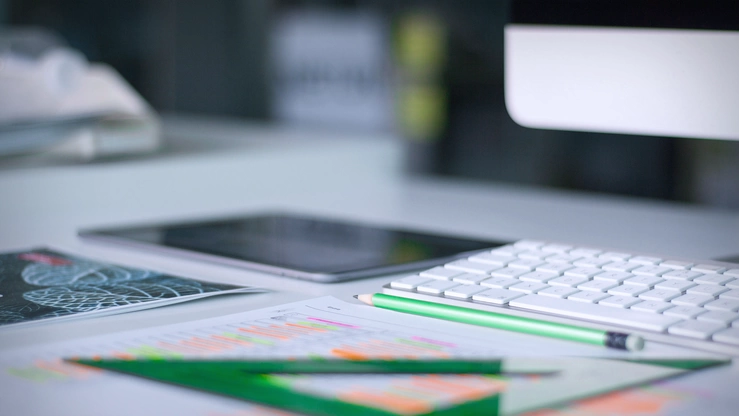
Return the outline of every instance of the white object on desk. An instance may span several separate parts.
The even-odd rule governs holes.
[[[72,49],[61,47],[50,48],[37,58],[12,52],[11,46],[0,52],[0,156],[8,156],[40,153],[53,156],[89,160],[97,157],[152,152],[160,146],[159,118],[141,96],[112,68],[103,64],[89,64],[83,55]]]
[[[604,329],[616,331],[619,327],[647,331],[643,334],[646,339],[735,356],[739,355],[730,327],[739,327],[739,300],[718,297],[735,290],[724,286],[738,280],[721,273],[738,268],[738,264],[677,261],[697,265],[690,268],[699,276],[691,276],[692,282],[664,279],[660,277],[674,272],[672,268],[660,266],[663,259],[636,253],[615,260],[600,257],[604,250],[582,249],[567,245],[524,240],[445,264],[443,269],[438,267],[385,285],[385,292],[392,295],[455,306],[559,322],[569,319],[581,320],[584,325],[612,325]],[[455,271],[462,270],[474,273],[475,279],[460,278],[436,272],[444,269]],[[614,264],[622,271],[623,258],[629,263],[640,264],[628,273],[607,270],[609,265]],[[548,271],[563,264],[572,265],[561,274]],[[505,259],[505,268],[490,261],[495,255]],[[560,262],[568,259],[570,263],[547,263],[556,256]],[[545,255],[547,249],[563,254],[555,256]],[[430,272],[435,280],[421,282]],[[518,260],[512,260],[511,252],[517,252]],[[533,249],[538,251],[515,251],[519,248]],[[530,316],[530,311],[540,312],[539,316]],[[663,282],[668,285],[654,288]]]

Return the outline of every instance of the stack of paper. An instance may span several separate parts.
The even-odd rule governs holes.
[[[550,341],[532,336],[438,321],[346,303],[327,297],[223,317],[132,332],[4,354],[0,366],[3,370],[0,380],[7,398],[0,402],[0,413],[49,413],[61,409],[72,414],[83,414],[102,407],[111,414],[237,414],[247,406],[252,411],[255,406],[225,396],[235,397],[283,409],[313,414],[336,414],[337,410],[360,409],[366,414],[498,414],[511,414],[569,403],[575,400],[684,373],[689,370],[674,367],[674,360],[687,358],[683,350],[647,350],[637,355],[561,341]],[[200,372],[131,370],[125,371],[168,383],[163,383],[64,362],[63,358],[118,359],[121,365],[132,359],[169,359],[350,358],[355,359],[390,356],[412,358],[468,357],[477,359],[505,357],[504,371],[540,371],[543,375],[511,377],[496,375],[232,375],[228,377]],[[218,393],[213,396],[172,384]],[[659,366],[643,361],[660,358]],[[554,358],[570,355],[580,358]]]

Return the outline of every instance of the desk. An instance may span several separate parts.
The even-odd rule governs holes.
[[[77,228],[175,220],[279,209],[408,228],[501,240],[535,238],[692,258],[714,258],[739,254],[739,214],[679,204],[447,179],[410,177],[403,174],[403,146],[394,137],[378,135],[349,135],[341,132],[268,127],[231,120],[194,118],[165,118],[164,129],[170,148],[164,153],[143,158],[82,165],[0,168],[0,250],[7,251],[43,245],[94,258],[201,279],[266,287],[280,292],[262,295],[225,297],[129,314],[9,330],[1,335],[0,350],[10,348],[211,317],[329,294],[348,301],[355,293],[376,292],[389,276],[331,285],[317,284],[238,269],[82,243],[76,237]]]

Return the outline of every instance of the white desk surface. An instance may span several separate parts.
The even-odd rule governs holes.
[[[83,243],[76,238],[77,228],[200,218],[279,209],[408,228],[508,241],[522,238],[543,239],[698,259],[739,255],[739,213],[664,202],[449,179],[414,178],[403,174],[403,145],[390,136],[349,134],[306,129],[268,127],[231,120],[195,118],[166,118],[164,125],[165,136],[171,138],[172,148],[159,155],[136,159],[73,165],[0,168],[0,252],[45,246],[94,258],[206,280],[262,286],[280,291],[262,295],[228,296],[128,314],[8,330],[1,335],[0,349],[185,321],[253,309],[321,295],[332,295],[348,301],[356,293],[376,292],[389,276],[331,285],[312,283],[244,270]]]

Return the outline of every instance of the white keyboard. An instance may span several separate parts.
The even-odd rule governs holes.
[[[383,288],[384,293],[422,300],[598,328],[636,333],[649,340],[725,354],[739,356],[739,264],[710,261],[690,261],[527,240],[522,240],[445,264],[392,282]]]

